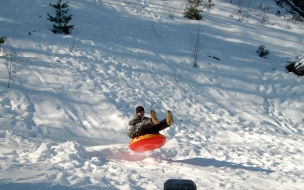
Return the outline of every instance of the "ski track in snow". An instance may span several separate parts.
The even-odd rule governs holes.
[[[262,25],[257,14],[261,12],[258,2],[251,2],[251,17],[240,20],[235,11],[237,6],[226,1],[215,1],[216,7],[203,9],[204,20],[200,22],[206,39],[202,55],[199,59],[198,68],[194,68],[189,42],[191,33],[197,26],[197,22],[182,18],[185,1],[149,0],[93,0],[68,2],[76,28],[71,36],[53,35],[50,31],[51,25],[46,19],[46,12],[54,12],[43,0],[13,0],[0,9],[0,34],[9,38],[17,53],[16,62],[20,70],[7,89],[6,57],[0,57],[1,68],[0,111],[0,189],[146,189],[162,189],[165,181],[169,179],[192,179],[199,189],[281,189],[302,189],[304,184],[303,167],[304,156],[303,79],[285,71],[286,60],[302,53],[302,23],[295,24],[283,19],[291,15],[271,1],[265,1],[271,8],[268,13],[270,25]],[[147,115],[150,109],[154,109],[160,118],[164,118],[166,109],[174,111],[175,125],[162,132],[167,138],[167,143],[161,148],[151,152],[135,153],[127,149],[129,140],[126,134],[126,124],[133,115],[136,105],[144,105]],[[267,59],[259,58],[254,52],[263,43],[271,52]],[[6,54],[9,47],[5,43],[1,48]],[[277,8],[281,10],[282,17],[275,16]]]

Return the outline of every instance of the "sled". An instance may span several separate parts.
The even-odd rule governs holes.
[[[136,137],[130,141],[129,146],[129,148],[135,152],[143,152],[147,151],[154,150],[163,146],[166,142],[166,138],[164,135],[157,133],[159,134],[148,134],[137,137]]]

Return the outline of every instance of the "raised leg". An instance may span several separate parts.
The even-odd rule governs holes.
[[[160,131],[165,129],[169,127],[169,126],[166,121],[166,119],[162,120],[161,119],[160,123],[152,127],[145,131],[148,132],[145,134],[148,134],[159,133]]]

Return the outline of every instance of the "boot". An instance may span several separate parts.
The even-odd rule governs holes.
[[[166,121],[167,125],[171,126],[172,125],[174,124],[174,121],[172,112],[169,110],[167,110],[166,113]]]
[[[154,110],[150,110],[151,120],[152,124],[155,125],[159,124],[160,123],[158,118],[157,118],[156,114]]]

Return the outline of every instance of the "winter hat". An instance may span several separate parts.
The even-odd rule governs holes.
[[[137,106],[136,109],[136,113],[138,113],[144,111],[144,108],[141,106]]]

